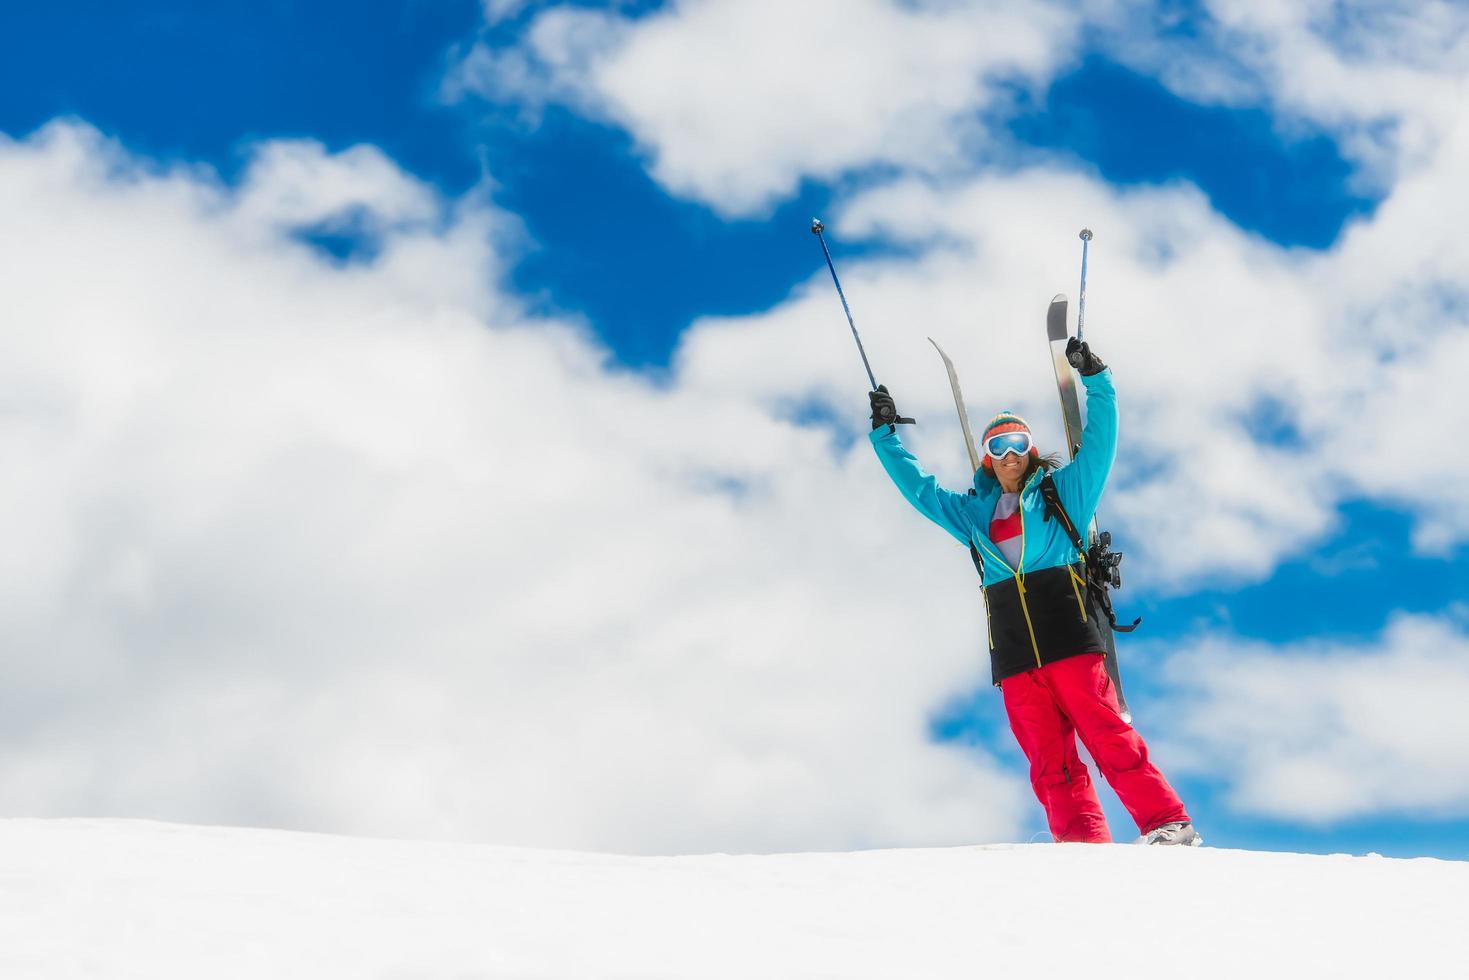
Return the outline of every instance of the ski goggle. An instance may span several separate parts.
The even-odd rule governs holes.
[[[984,444],[986,453],[989,457],[998,460],[1011,453],[1022,456],[1026,454],[1031,450],[1033,442],[1029,432],[1023,430],[996,434],[987,439]]]

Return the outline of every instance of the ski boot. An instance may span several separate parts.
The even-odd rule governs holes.
[[[1202,836],[1196,831],[1191,822],[1178,821],[1163,824],[1137,839],[1134,843],[1142,845],[1167,845],[1200,846],[1203,842]]]

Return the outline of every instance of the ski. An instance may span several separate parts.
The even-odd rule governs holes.
[[[946,369],[970,460],[972,471],[978,471],[981,461],[977,451],[955,367],[945,351],[930,336],[929,340],[938,352]]]
[[[1076,376],[1066,356],[1068,300],[1064,294],[1058,294],[1051,300],[1047,314],[1047,333],[1061,405],[1068,459],[1074,459],[1081,446],[1083,427],[1082,405],[1078,394]],[[1109,553],[1110,535],[1098,531],[1094,515],[1087,531],[1088,554],[1081,556],[1088,566],[1088,577],[1101,575],[1104,571],[1097,559],[1105,559],[1109,578],[1101,581],[1103,591],[1110,585],[1121,585],[1115,562],[1122,556]],[[1110,618],[1095,600],[1089,603],[1100,622],[1105,654],[1105,667],[1114,687],[1123,720],[1131,723],[1131,714],[1123,690]]]

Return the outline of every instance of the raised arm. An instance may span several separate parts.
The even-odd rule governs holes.
[[[1063,505],[1077,527],[1084,528],[1092,520],[1101,498],[1116,455],[1118,434],[1118,408],[1111,370],[1085,346],[1073,340],[1072,344],[1082,356],[1079,371],[1086,394],[1087,422],[1083,430],[1080,450],[1072,461],[1057,471],[1054,478]]]
[[[924,471],[916,458],[901,442],[895,425],[881,420],[897,416],[890,399],[885,391],[873,399],[873,428],[870,439],[885,470],[903,495],[919,512],[949,533],[963,545],[971,545],[973,524],[969,511],[968,495],[947,490],[938,485],[936,478]]]

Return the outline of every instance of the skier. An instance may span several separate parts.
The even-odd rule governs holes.
[[[984,428],[982,461],[967,494],[942,489],[901,443],[895,423],[900,417],[885,385],[870,392],[873,443],[880,461],[900,491],[917,510],[971,549],[983,578],[993,682],[999,686],[1011,728],[1030,765],[1031,784],[1046,813],[1051,836],[1059,842],[1109,842],[1111,838],[1091,779],[1075,748],[1078,736],[1140,829],[1139,844],[1196,845],[1202,843],[1181,800],[1149,757],[1145,743],[1122,715],[1103,661],[1102,622],[1086,604],[1085,563],[1058,519],[1049,514],[1039,486],[1048,475],[1054,483],[1061,505],[1076,527],[1086,527],[1092,520],[1116,454],[1118,408],[1110,370],[1084,343],[1073,337],[1066,348],[1086,387],[1088,416],[1081,447],[1073,461],[1061,466],[1057,456],[1041,456],[1026,421],[1009,412],[999,414]]]

